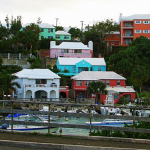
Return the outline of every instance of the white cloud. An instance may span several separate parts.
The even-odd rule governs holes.
[[[136,14],[149,14],[149,0],[125,0],[127,1],[119,0],[0,0],[0,19],[3,23],[7,14],[10,18],[13,14],[14,17],[21,15],[22,17],[23,24],[27,23],[36,22],[39,16],[40,17],[41,17],[42,22],[53,24],[55,25],[56,21],[55,17],[56,18],[59,18],[58,23],[58,25],[67,26],[74,26],[81,27],[81,22],[79,21],[84,21],[84,25],[85,24],[93,23],[93,21],[100,21],[106,19],[112,19],[118,22],[119,14],[123,12],[123,16],[126,16]]]

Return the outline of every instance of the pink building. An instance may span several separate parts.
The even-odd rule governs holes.
[[[82,42],[62,42],[59,46],[58,44],[57,46],[55,41],[51,41],[50,44],[50,58],[64,57],[79,58],[92,58],[93,56],[93,42],[91,41],[88,42],[88,45],[84,45]]]

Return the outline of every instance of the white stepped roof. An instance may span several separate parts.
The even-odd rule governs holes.
[[[124,92],[129,93],[127,92],[131,93],[129,92],[135,92],[135,91],[132,86],[127,86],[125,87],[107,87],[106,89],[109,91],[114,91],[119,93],[120,92]]]
[[[40,24],[35,24],[37,25],[41,28],[55,28],[55,27],[47,23],[42,23]],[[25,24],[21,27],[25,27],[30,25],[32,23],[28,23],[26,24]]]
[[[24,69],[18,72],[13,74],[14,76],[15,74],[18,78],[22,78],[35,79],[50,79],[61,78],[59,76],[48,69]]]
[[[142,19],[150,19],[150,14],[134,14],[136,15],[126,16],[122,16],[122,20],[129,20]]]
[[[85,45],[81,42],[63,42],[59,45],[54,45],[50,48],[53,49],[51,48],[62,49],[84,49],[87,50],[85,49],[90,50],[90,48],[86,45]]]
[[[112,71],[83,71],[81,72],[75,76],[74,76],[70,79],[79,80],[102,80],[104,79],[108,80],[106,79],[110,80],[108,79],[121,80],[125,80],[127,79],[122,76]]]
[[[70,58],[62,57],[58,57],[59,65],[74,65],[79,62],[84,61],[82,60],[86,61],[92,65],[97,66],[106,66],[106,62],[105,62],[104,58]]]
[[[59,30],[55,32],[55,35],[71,35],[71,34],[64,31],[61,31]]]

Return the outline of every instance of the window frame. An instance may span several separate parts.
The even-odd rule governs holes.
[[[143,21],[143,24],[149,24],[149,22],[150,21],[147,20]]]
[[[135,33],[137,33],[137,34],[142,32],[140,31],[142,30],[135,30]],[[136,32],[138,31],[139,31],[141,32]]]
[[[142,24],[141,23],[141,21],[137,20],[135,20],[135,24]],[[139,22],[140,23],[138,23],[138,22]]]
[[[82,86],[82,81],[78,80],[77,82],[76,80],[76,86]]]

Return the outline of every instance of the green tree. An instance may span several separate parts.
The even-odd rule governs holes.
[[[10,33],[14,35],[22,28],[22,21],[21,23],[22,17],[21,16],[17,16],[17,20],[16,17],[14,20],[12,15],[10,26],[11,24],[10,29]]]
[[[61,26],[55,26],[55,31],[62,30],[60,31],[64,31],[64,28]]]
[[[109,49],[107,45],[104,40],[107,35],[112,35],[111,33],[114,31],[119,31],[118,25],[111,19],[107,19],[106,21],[96,22],[95,22],[92,27],[91,25],[88,30],[88,32],[87,30],[84,34],[84,40],[86,44],[89,41],[93,41],[94,45],[94,54],[97,58],[100,53],[103,55],[102,56],[108,55],[108,51]]]
[[[39,17],[37,21],[37,24],[41,24],[42,22],[41,18]]]
[[[149,66],[150,62],[149,56],[150,58],[150,40],[143,36],[140,37],[133,40],[129,47],[124,50],[119,51],[117,54],[114,54],[110,56],[108,62],[107,61],[108,70],[112,70],[118,73],[118,74],[122,74],[123,76],[127,78],[127,85],[133,85],[140,93],[143,87],[150,79],[150,70]]]
[[[69,28],[71,29],[67,32],[71,34],[72,39],[79,38],[81,37],[81,32],[79,28]]]
[[[98,94],[107,94],[108,92],[106,89],[106,84],[103,83],[99,81],[95,81],[91,82],[87,88],[87,93],[89,94],[93,94],[91,93],[96,94],[96,102],[98,102]]]
[[[19,88],[21,88],[20,84],[14,80],[18,79],[18,77],[14,75],[8,74],[7,72],[3,72],[3,73],[0,77],[1,92],[5,93],[3,94],[6,95],[6,100],[7,98],[7,96],[11,94],[12,90],[16,95],[16,87]]]
[[[0,25],[0,40],[2,40],[2,38],[7,38],[9,34],[8,33],[8,29],[4,26]]]

